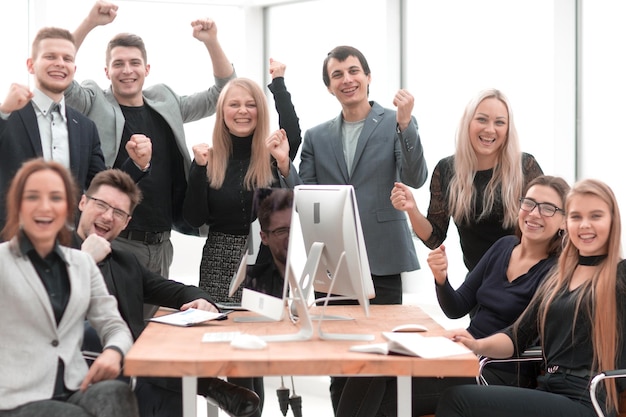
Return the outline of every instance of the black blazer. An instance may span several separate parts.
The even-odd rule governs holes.
[[[119,312],[130,328],[135,341],[144,329],[145,325],[143,314],[143,304],[145,303],[178,309],[182,305],[195,299],[202,298],[214,303],[210,296],[198,287],[167,279],[156,273],[150,271],[142,265],[132,253],[116,250],[112,250],[111,254],[98,265],[103,275],[108,289],[117,299]]]
[[[24,161],[43,156],[40,134],[36,116],[32,103],[28,103],[23,109],[12,112],[7,121],[0,118],[0,228],[4,226],[6,215],[6,205],[5,198],[10,182]],[[70,155],[70,169],[81,190],[86,189],[95,175],[106,168],[95,123],[71,107],[65,106],[66,110]]]

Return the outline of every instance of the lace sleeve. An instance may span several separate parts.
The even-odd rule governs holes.
[[[431,223],[433,230],[429,239],[422,242],[431,249],[438,247],[446,238],[450,220],[450,214],[447,195],[451,176],[452,163],[453,159],[450,157],[440,161],[435,168],[432,175],[430,187],[430,201],[427,216],[428,221]]]
[[[523,189],[525,190],[528,184],[535,178],[544,174],[536,159],[531,154],[523,153],[522,156],[522,169],[524,180]]]

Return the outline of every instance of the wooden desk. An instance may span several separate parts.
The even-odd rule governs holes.
[[[368,343],[360,341],[338,341],[320,340],[315,332],[312,340],[291,342],[268,342],[267,348],[262,350],[241,350],[232,348],[228,343],[201,343],[202,335],[207,332],[236,331],[259,335],[266,335],[296,332],[298,328],[288,320],[270,323],[236,323],[232,318],[243,315],[254,315],[247,312],[233,312],[228,320],[210,322],[204,325],[185,328],[156,323],[150,323],[125,357],[124,373],[129,376],[156,376],[183,377],[184,417],[196,417],[196,391],[197,377],[214,377],[221,376],[244,377],[275,375],[351,375],[370,376],[385,375],[398,377],[398,416],[411,416],[411,376],[476,376],[478,371],[478,358],[472,354],[436,359],[427,359],[395,355],[381,355],[349,352],[349,347],[356,344]],[[418,307],[398,305],[372,305],[369,318],[365,318],[359,306],[329,306],[326,313],[354,317],[352,321],[324,321],[322,329],[326,332],[366,333],[375,335],[375,340],[369,343],[379,343],[384,341],[381,332],[388,331],[397,324],[416,323],[426,325],[430,331],[424,336],[440,334],[445,330]],[[312,313],[320,312],[319,307],[314,307]]]

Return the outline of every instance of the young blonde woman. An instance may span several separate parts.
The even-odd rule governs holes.
[[[436,283],[437,298],[442,309],[449,318],[463,317],[474,308],[476,312],[464,333],[473,337],[486,337],[512,324],[528,305],[536,290],[556,263],[562,247],[562,238],[565,221],[564,203],[570,187],[563,178],[549,176],[539,176],[532,181],[523,197],[518,200],[518,221],[515,236],[503,236],[488,250],[474,270],[470,272],[461,286],[454,290],[448,279],[448,260],[443,245],[431,252],[427,259]],[[337,417],[397,416],[397,387],[395,378],[350,378],[342,395]],[[474,382],[474,378],[422,378],[412,379],[412,414],[417,416],[434,413],[442,392],[448,387]],[[531,387],[535,385],[536,373],[534,367],[514,364],[495,364],[485,369],[484,378],[491,384]]]
[[[623,342],[626,331],[626,308],[623,302],[626,296],[626,262],[621,259],[621,218],[614,194],[606,184],[596,180],[583,180],[574,186],[565,204],[568,240],[558,261],[558,267],[539,290],[529,306],[514,325],[502,332],[483,339],[476,339],[460,333],[453,336],[478,354],[496,358],[506,358],[522,351],[539,338],[545,360],[546,372],[539,380],[538,388],[533,390],[499,386],[459,386],[446,391],[439,402],[436,415],[440,417],[505,416],[509,417],[544,416],[549,417],[596,416],[589,395],[590,378],[600,371],[626,367],[626,347]],[[615,417],[619,394],[613,379],[605,382],[602,401],[607,414]]]
[[[534,156],[520,151],[518,136],[513,119],[511,107],[506,97],[499,90],[491,89],[482,91],[468,103],[457,131],[455,154],[440,160],[433,172],[430,187],[431,196],[427,216],[422,214],[416,204],[410,189],[402,183],[396,183],[391,193],[391,200],[395,209],[407,211],[414,231],[427,247],[435,249],[445,241],[450,218],[452,217],[458,229],[465,266],[471,271],[491,245],[501,237],[513,234],[518,214],[518,199],[530,181],[543,173]]]

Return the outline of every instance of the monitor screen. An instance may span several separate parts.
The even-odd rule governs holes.
[[[368,316],[369,312],[369,300],[375,296],[354,190],[351,185],[300,185],[294,189],[294,208],[288,255],[288,265],[293,266],[301,262],[303,255],[296,250],[298,238],[303,241],[305,262],[299,281],[305,295],[310,296],[313,290],[334,295],[331,299],[343,298],[357,300]],[[299,223],[300,230],[294,230]],[[301,237],[297,234],[301,230]]]

